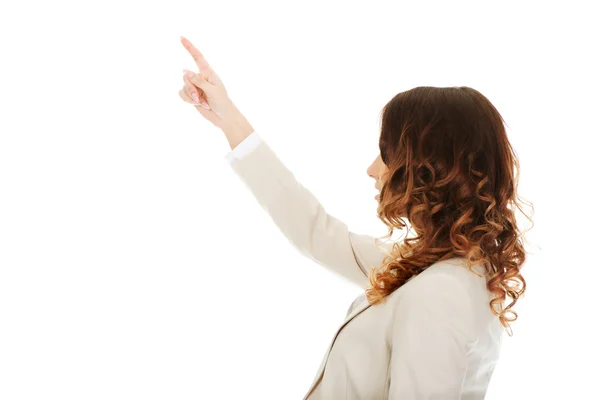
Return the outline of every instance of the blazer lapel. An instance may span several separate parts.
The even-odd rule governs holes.
[[[371,306],[371,305],[365,297],[356,307],[354,307],[351,311],[346,317],[342,324],[340,325],[335,333],[333,338],[320,365],[317,373],[307,393],[303,399],[306,400],[313,391],[318,383],[321,379],[323,375],[326,364],[333,345],[338,335],[343,328],[354,318],[362,312]]]

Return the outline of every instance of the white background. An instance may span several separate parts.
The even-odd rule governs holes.
[[[486,95],[503,115],[522,166],[519,194],[535,204],[534,227],[527,233],[529,258],[524,270],[529,290],[514,308],[520,315],[505,343],[486,399],[596,398],[600,331],[597,327],[599,263],[596,254],[598,166],[598,28],[594,2],[553,2],[297,1],[212,1],[17,2],[0,8],[0,399],[300,399],[308,388],[334,332],[359,289],[303,257],[283,237],[225,161],[229,146],[222,133],[179,97],[183,68],[198,70],[179,40],[180,34],[192,40],[219,73],[236,105],[302,183],[318,197],[329,213],[348,223],[350,230],[382,237],[386,227],[377,219],[374,182],[365,172],[378,153],[379,111],[396,93],[418,86],[471,86]]]

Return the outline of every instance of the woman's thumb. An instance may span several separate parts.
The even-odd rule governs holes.
[[[215,86],[209,82],[208,81],[202,74],[197,73],[190,77],[189,78],[190,82],[202,90],[209,95],[213,92]]]

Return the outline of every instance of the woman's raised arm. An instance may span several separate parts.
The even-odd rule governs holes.
[[[324,208],[311,192],[300,184],[267,144],[260,139],[250,124],[230,99],[223,83],[198,49],[188,40],[182,37],[180,41],[193,58],[199,70],[198,74],[188,71],[184,77],[184,85],[178,94],[186,103],[193,104],[198,112],[214,125],[223,131],[233,152],[228,155],[233,169],[253,194],[263,209],[267,211],[274,223],[287,238],[301,253],[341,276],[364,288],[368,287],[368,269],[380,265],[390,246],[377,247],[374,237],[349,232],[347,225],[326,212]]]
[[[267,143],[260,138],[256,131],[243,141],[227,155],[233,169],[290,243],[303,254],[323,266],[363,288],[368,287],[368,269],[381,265],[383,258],[391,248],[391,244],[376,245],[375,237],[350,232],[346,224],[328,213],[319,201],[310,191],[297,181],[294,175],[282,162]]]

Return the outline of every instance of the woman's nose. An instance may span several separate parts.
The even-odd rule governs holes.
[[[372,166],[371,166],[367,169],[367,173],[369,177],[376,179],[376,177],[374,173],[372,171]]]

